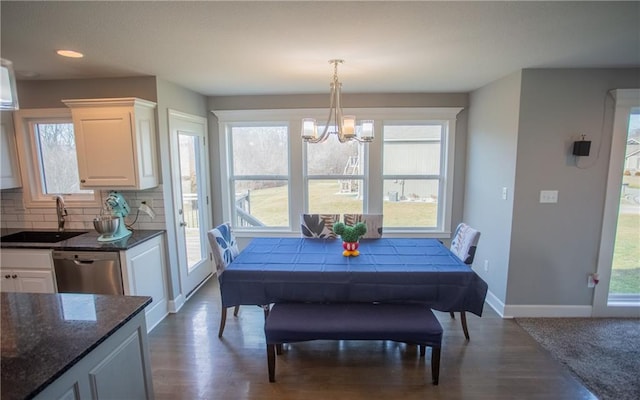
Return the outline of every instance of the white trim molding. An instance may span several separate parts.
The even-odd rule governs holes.
[[[486,298],[486,304],[490,306],[499,316],[505,319],[530,317],[533,318],[557,318],[592,317],[592,307],[587,305],[507,305],[489,290]]]
[[[502,317],[507,318],[529,317],[536,318],[557,318],[592,317],[592,306],[568,305],[506,305]]]

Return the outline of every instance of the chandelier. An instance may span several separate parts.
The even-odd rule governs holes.
[[[337,72],[338,65],[345,62],[341,59],[333,59],[328,62],[334,65],[334,70],[333,79],[330,85],[331,90],[329,115],[322,132],[318,137],[317,130],[316,120],[312,118],[304,118],[302,121],[302,139],[310,143],[318,143],[326,141],[332,133],[337,135],[337,139],[342,143],[354,140],[360,142],[370,142],[374,139],[373,120],[362,120],[360,126],[356,126],[356,117],[353,115],[343,115],[343,111],[341,105],[341,82],[339,82]]]

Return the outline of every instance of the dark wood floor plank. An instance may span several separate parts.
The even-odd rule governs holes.
[[[263,311],[259,307],[242,306],[238,318],[229,313],[223,338],[216,337],[220,315],[220,297],[217,280],[212,279],[187,301],[179,313],[170,315],[150,333],[149,341],[156,399],[257,400],[380,400],[387,399],[482,400],[541,399],[567,400],[594,399],[596,398],[513,321],[500,318],[487,306],[482,318],[467,314],[471,341],[465,340],[459,321],[451,319],[448,313],[435,312],[444,329],[439,386],[432,386],[430,379],[430,350],[422,360],[415,346],[383,341],[315,341],[285,346],[285,352],[277,358],[276,383],[268,383]]]

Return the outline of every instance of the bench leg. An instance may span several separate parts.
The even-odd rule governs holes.
[[[283,351],[283,344],[281,343],[275,345],[276,350],[276,354],[278,355],[282,355]]]
[[[439,380],[440,358],[441,351],[441,347],[432,347],[431,362],[432,377],[432,381],[434,385],[438,385]]]
[[[219,328],[218,337],[220,338],[222,337],[226,322],[227,315],[227,311],[226,307],[222,306],[221,313],[221,318]]]
[[[271,344],[267,344],[267,354],[268,368],[269,382],[275,382],[275,347],[276,345]]]
[[[455,315],[454,312],[450,312],[450,315],[452,319],[455,319]]]
[[[463,329],[464,335],[467,341],[470,340],[467,324],[466,318],[466,314],[463,310],[460,314],[462,327]]]
[[[425,345],[421,345],[419,346],[420,350],[420,357],[424,357],[426,352],[426,347]]]
[[[234,317],[237,317],[239,310],[239,305],[236,305],[234,309]]]

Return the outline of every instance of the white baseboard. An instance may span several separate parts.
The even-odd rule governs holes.
[[[496,296],[490,291],[488,291],[485,302],[501,317],[507,319],[521,317],[534,317],[538,318],[547,317],[551,318],[560,317],[564,317],[568,318],[575,317],[592,317],[592,306],[562,305],[506,305]]]
[[[157,325],[159,323],[168,315],[167,310],[168,305],[166,301],[159,302],[151,308],[147,308],[145,311],[146,315],[147,332],[151,332]]]
[[[578,317],[592,317],[592,306],[562,305],[506,305],[503,318],[530,317],[543,317],[556,318],[563,317],[567,318]]]
[[[185,303],[185,300],[182,294],[180,294],[173,300],[168,301],[168,305],[167,305],[169,314],[170,313],[177,313]]]
[[[494,310],[500,317],[505,318],[504,314],[505,304],[496,296],[490,291],[488,291],[487,294],[485,301],[489,306],[494,309]]]

